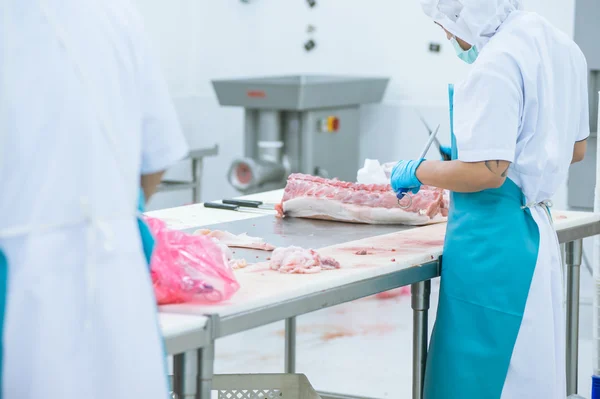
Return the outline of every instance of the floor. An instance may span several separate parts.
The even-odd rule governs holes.
[[[313,385],[318,390],[377,398],[411,399],[411,361],[412,315],[409,295],[385,300],[371,297],[303,316],[298,319],[297,354],[297,372],[306,374]],[[281,322],[222,339],[217,341],[215,373],[278,373],[283,372],[284,326]],[[592,311],[591,300],[582,298],[581,319],[579,391],[584,397],[589,397],[592,368]],[[437,284],[434,284],[430,317],[434,320],[437,303]]]

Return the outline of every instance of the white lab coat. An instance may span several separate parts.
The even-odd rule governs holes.
[[[587,138],[589,134],[587,79],[587,66],[583,54],[573,41],[536,14],[515,10],[482,49],[466,80],[455,87],[454,122],[459,159],[466,162],[478,162],[488,160],[504,160],[512,162],[507,174],[522,190],[529,202],[539,202],[550,199],[566,180],[572,156],[574,143]],[[502,399],[532,398],[565,399],[565,334],[561,262],[557,237],[544,209],[536,205],[531,210],[540,232],[539,254],[523,319],[504,386]]]
[[[78,0],[7,0],[1,5],[0,52],[4,60],[0,69],[0,220],[0,248],[8,258],[9,279],[3,339],[3,399],[123,399],[128,398],[165,399],[168,393],[163,351],[154,297],[135,218],[140,175],[162,170],[186,156],[187,147],[164,82],[143,33],[140,19],[127,0],[82,1]]]

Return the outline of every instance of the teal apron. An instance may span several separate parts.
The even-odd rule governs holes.
[[[138,200],[138,210],[140,215],[138,215],[137,220],[141,238],[144,253],[148,266],[150,266],[151,257],[154,246],[154,239],[147,224],[144,221],[141,216],[144,211],[145,205],[145,198],[144,194],[141,189]]]
[[[539,244],[539,232],[528,208],[522,209],[527,204],[521,190],[513,181],[507,179],[501,187],[476,193],[451,193],[451,199],[446,238],[442,260],[440,295],[436,322],[431,340],[425,378],[424,399],[500,399],[513,350],[522,320],[537,259]],[[450,95],[450,119],[452,139],[452,159],[457,159],[457,149],[453,126],[453,105],[454,89],[451,84],[449,91]]]

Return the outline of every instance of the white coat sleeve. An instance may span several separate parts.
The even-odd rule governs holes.
[[[582,81],[580,89],[581,97],[580,101],[581,107],[580,106],[581,112],[578,131],[577,130],[576,142],[582,141],[587,139],[590,135],[589,104],[588,90],[587,71],[587,65],[584,58],[585,69],[581,69],[587,73],[583,75]]]
[[[149,174],[163,171],[187,156],[189,149],[181,128],[168,88],[157,61],[152,55],[147,41],[142,32],[139,36],[140,40],[139,47],[140,55],[137,63],[139,74],[141,93],[142,128],[141,163],[141,174]]]
[[[519,81],[512,81],[512,74],[507,71],[501,71],[499,66],[485,66],[474,69],[464,83],[456,88],[454,100],[454,131],[458,153],[458,160],[465,162],[479,162],[491,160],[500,160],[514,162],[520,125],[522,102],[522,92]]]

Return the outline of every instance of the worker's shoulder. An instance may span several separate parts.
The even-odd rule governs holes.
[[[143,67],[147,61],[147,50],[149,46],[149,42],[144,25],[143,18],[136,7],[128,0],[103,0],[102,5],[105,11],[104,15],[111,22],[108,24],[112,29],[111,35],[105,35],[111,38],[111,44],[119,49],[119,53],[123,56],[132,60],[137,70]]]
[[[516,16],[507,22],[506,26],[497,35],[506,41],[510,41],[510,48],[512,48],[514,53],[519,54],[528,60],[532,59],[531,55],[548,56],[556,60],[560,60],[564,57],[585,62],[585,58],[582,51],[571,37],[542,16],[534,12],[518,12]]]
[[[484,47],[473,66],[469,74],[469,78],[479,81],[497,81],[518,80],[520,75],[520,64],[516,55],[513,49],[496,40],[492,40]]]
[[[570,37],[541,16],[532,12],[519,12],[515,16],[505,22],[484,48],[477,61],[478,69],[486,70],[492,73],[496,71],[512,72],[516,75],[527,71],[532,72],[538,69],[540,64],[549,67],[555,63],[563,63],[567,60],[578,69],[586,67],[585,57],[577,44]]]

